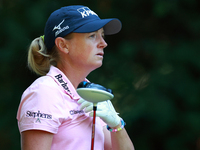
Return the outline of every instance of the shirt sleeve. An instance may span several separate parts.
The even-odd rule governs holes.
[[[58,87],[46,85],[44,84],[38,84],[30,87],[23,93],[20,106],[19,106],[17,118],[18,120],[18,124],[20,132],[22,132],[28,130],[33,130],[33,129],[37,130],[41,130],[49,132],[55,134],[57,133],[58,129],[62,122],[65,118],[65,111],[64,99],[62,94]]]

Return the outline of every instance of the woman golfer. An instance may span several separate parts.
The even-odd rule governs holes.
[[[42,76],[35,81],[24,91],[19,107],[17,116],[18,124],[21,135],[21,146],[23,150],[89,150],[91,143],[92,114],[91,103],[81,99],[76,90],[80,82],[87,81],[86,76],[92,71],[101,66],[104,54],[104,49],[107,45],[104,39],[104,35],[114,34],[120,31],[121,27],[121,22],[117,19],[100,19],[96,13],[87,7],[78,5],[74,5],[61,8],[53,12],[47,20],[44,32],[44,36],[34,39],[30,46],[28,56],[28,65],[31,70]],[[125,123],[116,113],[110,101],[98,104],[100,109],[97,112],[96,125],[94,150],[134,150],[133,145],[124,127]]]

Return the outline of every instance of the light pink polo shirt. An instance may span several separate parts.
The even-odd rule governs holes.
[[[24,92],[22,96],[17,115],[18,124],[20,132],[33,129],[42,130],[53,133],[54,135],[51,150],[89,150],[91,145],[92,119],[79,108],[81,106],[76,102],[80,98],[76,91],[76,90],[68,79],[58,68],[51,66],[49,73],[45,76],[39,78],[28,87]],[[96,118],[95,143],[95,150],[104,150],[104,144],[103,125],[105,125],[100,118]]]

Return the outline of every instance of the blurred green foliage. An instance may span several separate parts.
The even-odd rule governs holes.
[[[88,0],[13,0],[0,0],[0,16],[1,20],[0,27],[0,77],[1,81],[0,88],[0,145],[1,149],[14,150],[20,149],[20,135],[17,125],[16,114],[22,93],[37,77],[28,70],[26,64],[28,46],[33,39],[43,34],[43,30],[47,19],[51,12],[63,6],[75,4],[80,4],[88,6],[92,9],[102,18],[116,17],[122,21],[123,27],[119,34],[105,37],[109,45],[105,50],[104,65],[100,68],[90,74],[87,78],[92,82],[101,84],[112,89],[114,93],[115,97],[112,101],[120,115],[127,123],[126,128],[135,146],[136,150],[200,150],[200,49],[200,0],[194,0],[105,0],[98,1]]]

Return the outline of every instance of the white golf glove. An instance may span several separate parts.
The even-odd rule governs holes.
[[[115,126],[119,125],[120,121],[120,117],[119,117],[117,112],[115,110],[110,100],[106,100],[108,101],[99,102],[97,105],[97,107],[96,116],[100,117],[109,127],[117,127]],[[85,113],[90,112],[89,114],[92,118],[93,114],[93,103],[87,101],[81,98],[78,101],[79,104],[81,104],[80,109],[83,110],[84,108]]]

